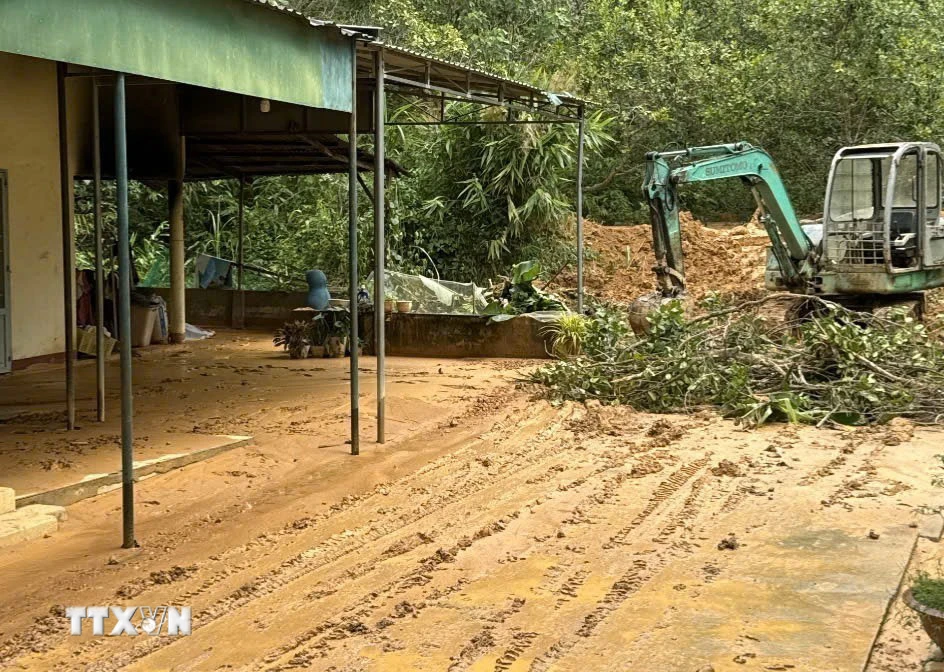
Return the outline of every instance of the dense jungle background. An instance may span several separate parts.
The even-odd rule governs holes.
[[[941,142],[944,126],[944,46],[937,33],[944,20],[944,0],[760,0],[748,4],[735,0],[470,0],[460,3],[437,0],[292,0],[289,4],[309,15],[345,23],[383,26],[386,41],[592,100],[589,115],[585,185],[587,217],[603,224],[634,224],[647,220],[640,193],[643,154],[654,149],[745,140],[769,150],[781,168],[798,212],[807,216],[820,213],[830,157],[841,145],[911,139]],[[552,274],[572,261],[576,129],[572,124],[388,128],[388,155],[411,173],[388,184],[388,267],[431,275],[430,260],[444,279],[485,281],[525,258],[536,258]],[[247,273],[248,288],[297,287],[308,268],[323,268],[333,286],[343,284],[347,269],[347,177],[342,175],[257,179],[248,187],[246,262],[273,271],[279,278]],[[237,181],[188,184],[186,202],[188,263],[199,252],[236,258]],[[167,284],[167,194],[134,183],[131,202],[134,252],[140,275],[152,284]],[[739,185],[724,182],[687,189],[685,205],[703,219],[746,218],[754,208],[750,194]],[[78,267],[91,264],[91,186],[77,184]],[[360,251],[364,276],[371,267],[372,210],[362,191]],[[388,116],[408,115],[403,98],[389,96]],[[114,231],[113,211],[106,210],[107,236]]]

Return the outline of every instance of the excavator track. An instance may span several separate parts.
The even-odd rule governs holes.
[[[821,297],[824,299],[840,305],[850,310],[863,313],[869,313],[883,317],[890,317],[904,308],[906,314],[921,322],[926,312],[926,295],[922,292],[894,295],[833,295]],[[784,317],[788,322],[799,321],[814,315],[822,310],[822,303],[802,296],[797,296],[792,306],[788,307]]]

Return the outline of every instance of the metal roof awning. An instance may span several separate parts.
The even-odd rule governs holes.
[[[305,19],[273,2],[234,0],[3,0],[0,4],[0,51],[201,87],[329,110],[351,112],[352,95],[347,76],[352,66],[351,38],[338,30],[324,30],[321,23]]]
[[[437,58],[412,50],[362,38],[358,43],[357,60],[358,79],[375,80],[373,54],[378,50],[383,50],[385,87],[389,90],[408,93],[446,101],[465,101],[490,106],[500,106],[519,111],[539,113],[562,120],[577,120],[587,102],[568,93],[549,92],[530,84],[471,67]]]

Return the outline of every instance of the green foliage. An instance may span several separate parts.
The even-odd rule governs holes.
[[[799,213],[814,214],[820,210],[830,159],[839,146],[869,142],[944,137],[944,42],[936,38],[944,19],[944,0],[762,0],[746,5],[738,0],[646,0],[614,3],[608,0],[427,0],[285,0],[310,15],[346,23],[384,26],[384,40],[594,100],[600,112],[589,123],[585,205],[588,216],[605,223],[642,222],[649,216],[639,193],[646,150],[744,140],[767,149],[775,157]],[[396,270],[432,275],[434,265],[442,278],[482,283],[519,259],[537,259],[551,272],[573,262],[572,232],[575,175],[573,125],[515,126],[392,127],[387,136],[389,156],[410,170],[411,176],[392,181],[388,191],[388,264]],[[346,280],[346,176],[262,178],[251,185],[246,212],[246,262],[274,271],[276,278],[247,273],[247,286],[256,288],[300,286],[303,271],[321,267],[335,286]],[[187,259],[201,252],[236,258],[236,182],[225,181],[187,186]],[[165,194],[132,184],[131,217],[139,274],[158,264],[151,280],[166,282],[167,206]],[[748,191],[734,181],[721,181],[685,189],[682,205],[702,217],[751,214],[755,206]],[[90,187],[81,184],[77,191],[77,243],[81,265],[90,266]],[[406,120],[426,119],[439,108],[391,93],[387,100],[391,116]],[[371,265],[371,205],[361,198],[360,254],[363,269]],[[504,110],[473,112],[465,103],[448,104],[445,113],[472,121],[504,120]],[[106,231],[110,243],[114,229],[113,192],[106,183]]]
[[[582,352],[583,346],[589,334],[589,326],[590,322],[584,315],[573,313],[568,313],[559,317],[552,323],[542,329],[542,334],[551,338],[553,352],[557,357],[565,358],[578,355]]]
[[[911,587],[912,595],[917,602],[929,608],[944,611],[944,579],[933,577],[928,573],[923,571],[916,574]]]
[[[944,19],[944,0],[761,0],[746,5],[738,0],[647,0],[615,3],[608,0],[472,0],[460,3],[437,0],[291,0],[292,5],[317,16],[348,22],[388,26],[383,36],[393,43],[432,51],[437,56],[478,65],[553,89],[570,91],[597,102],[614,121],[608,132],[617,139],[612,149],[588,160],[586,205],[589,215],[599,221],[617,223],[646,221],[648,215],[639,195],[644,152],[673,145],[692,146],[745,139],[772,152],[801,214],[820,211],[830,158],[843,145],[906,139],[936,139],[944,135],[944,71],[940,67],[944,45],[936,36]],[[685,190],[683,205],[703,217],[751,214],[755,204],[739,183],[717,182]]]
[[[515,315],[542,311],[565,311],[566,307],[561,299],[555,295],[535,287],[533,283],[539,276],[541,272],[541,263],[532,260],[520,262],[512,268],[512,277],[505,279],[501,290],[496,298],[490,301],[483,312],[487,315],[494,315],[497,322]]]
[[[505,125],[490,123],[483,125],[460,125],[420,130],[401,142],[411,150],[401,155],[412,176],[398,191],[397,207],[401,217],[397,222],[403,234],[397,243],[402,256],[408,256],[413,248],[422,248],[431,256],[442,277],[462,281],[484,282],[518,258],[538,258],[548,267],[559,268],[573,259],[573,213],[576,128],[572,125]],[[606,119],[596,115],[588,121],[587,146],[590,153],[599,151],[609,140]],[[447,113],[470,121],[497,122],[505,117],[495,112],[479,112],[464,103],[450,106]],[[412,118],[407,107],[401,113],[402,118]]]
[[[347,176],[311,176],[305,177],[259,178],[247,185],[244,216],[245,226],[244,258],[246,263],[270,271],[266,275],[247,270],[244,275],[245,286],[250,289],[305,289],[304,272],[313,268],[321,268],[333,284],[343,284],[347,276]],[[229,180],[187,184],[185,191],[185,240],[188,283],[192,282],[194,257],[202,253],[234,260],[238,257],[238,181]],[[130,182],[129,217],[132,250],[138,273],[153,286],[167,285],[169,281],[169,237],[167,192],[154,190],[139,182]],[[93,195],[91,182],[76,182],[76,239],[78,268],[92,268],[94,263]],[[103,193],[103,224],[106,258],[117,235],[113,183],[105,182]],[[369,269],[371,262],[372,218],[369,207],[360,220],[359,252],[362,268]]]
[[[944,416],[944,352],[923,326],[904,314],[884,316],[855,313],[817,298],[815,314],[798,326],[769,321],[751,310],[736,306],[720,308],[702,317],[687,320],[680,301],[671,301],[650,314],[651,331],[646,337],[604,349],[584,349],[584,356],[543,367],[532,378],[547,387],[549,396],[559,399],[585,400],[593,398],[656,412],[674,412],[709,406],[718,407],[726,414],[752,426],[772,421],[857,424],[880,423],[900,415],[921,422],[939,422]]]
[[[298,321],[287,322],[274,333],[273,344],[276,347],[280,347],[289,352],[290,357],[294,359],[302,358],[304,347],[312,345],[312,321]]]

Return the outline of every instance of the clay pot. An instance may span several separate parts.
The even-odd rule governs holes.
[[[306,344],[297,344],[289,347],[289,354],[291,359],[303,359],[308,357],[310,349],[310,345]]]
[[[411,312],[412,308],[412,301],[397,301],[396,304],[397,311],[401,313],[407,313]]]
[[[384,313],[393,313],[397,302],[393,300],[384,300]]]
[[[903,598],[906,604],[913,610],[918,613],[922,625],[925,631],[933,642],[939,647],[944,649],[944,612],[926,606],[920,603],[913,597],[911,589],[907,589],[903,594]]]
[[[331,336],[326,339],[324,346],[325,357],[336,358],[344,357],[348,339],[336,336]]]

